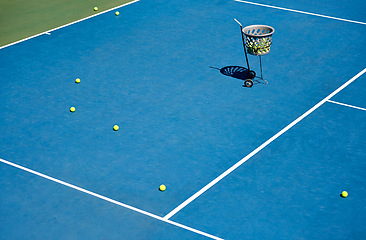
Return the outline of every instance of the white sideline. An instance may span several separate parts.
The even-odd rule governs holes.
[[[359,77],[366,72],[366,68],[360,72],[341,86],[325,98],[310,109],[291,123],[269,139],[249,154],[227,170],[220,175],[205,186],[200,190],[178,206],[165,216],[164,219],[170,219],[174,215],[185,207],[205,192],[232,172],[253,156],[256,154],[272,142],[290,129],[303,119],[325,103],[326,102],[335,95],[350,84]]]
[[[364,108],[359,107],[351,105],[338,102],[330,100],[328,100],[328,102],[344,106],[357,109],[361,110],[366,111],[366,109]]]
[[[97,16],[114,10],[131,4],[137,2],[141,0],[135,0],[118,6],[101,12],[75,21],[52,29],[26,38],[6,45],[0,47],[0,50],[4,48],[9,47],[16,44],[26,41],[44,34],[49,35],[51,35],[50,32],[66,27],[79,22],[92,18]]]
[[[156,219],[170,224],[190,231],[207,237],[212,239],[219,240],[223,240],[223,239],[212,235],[201,231],[170,220],[164,219],[161,217],[143,210],[139,209],[123,203],[117,201],[101,195],[82,188],[66,182],[60,180],[27,168],[0,158],[0,162],[28,172],[38,176],[49,180],[60,184],[76,190],[90,195],[106,201],[120,206],[131,210],[145,215]]]
[[[287,8],[280,7],[269,5],[252,2],[241,0],[233,0],[235,1],[250,4],[265,7],[271,8],[288,11],[304,14],[309,15],[321,17],[330,19],[342,21],[366,25],[366,23],[358,21],[351,20],[335,17],[319,14],[303,11],[296,10]]]

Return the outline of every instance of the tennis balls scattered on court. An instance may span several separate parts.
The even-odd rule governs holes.
[[[76,108],[75,110],[75,107],[71,107],[70,110],[70,112],[75,112]]]
[[[348,192],[347,191],[343,191],[341,194],[342,197],[345,198],[348,196]]]
[[[114,131],[118,131],[119,130],[119,126],[118,125],[114,125],[113,129]]]
[[[118,10],[117,12],[116,10],[115,15],[118,16],[119,14]]]
[[[75,81],[75,83],[80,83],[81,81],[78,77]]]
[[[160,185],[159,190],[161,191],[165,191],[166,190],[166,186],[164,185]]]
[[[98,7],[94,7],[94,11],[98,11]]]

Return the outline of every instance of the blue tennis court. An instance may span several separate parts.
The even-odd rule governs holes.
[[[366,213],[366,149],[366,80],[365,1],[323,1],[313,3],[292,1],[190,0],[184,1],[140,0],[71,24],[1,48],[0,53],[0,185],[0,239],[251,239],[362,239],[366,237],[366,229],[363,223]],[[220,69],[235,66],[246,67],[240,29],[234,17],[244,25],[265,24],[275,28],[270,53],[262,57],[263,76],[269,84],[255,84],[252,88],[243,87],[243,80],[221,74]],[[259,74],[259,59],[250,55],[251,67]],[[340,197],[341,191],[348,191],[348,197]],[[158,191],[161,184],[166,186],[166,191]],[[113,130],[114,125],[120,126],[118,131]]]

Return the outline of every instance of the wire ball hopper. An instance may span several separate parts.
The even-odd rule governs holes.
[[[260,83],[267,84],[268,82],[263,79],[262,70],[262,65],[261,56],[268,54],[270,50],[272,43],[272,36],[275,31],[273,27],[265,25],[251,25],[243,28],[242,24],[236,19],[234,19],[240,26],[243,45],[247,67],[247,79],[244,80],[244,87],[252,87],[256,83]],[[248,54],[258,56],[260,64],[260,70],[261,72],[259,77],[257,77],[255,71],[251,70],[249,65]]]

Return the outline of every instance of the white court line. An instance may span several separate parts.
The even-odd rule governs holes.
[[[0,47],[0,50],[7,47],[23,42],[39,36],[45,34],[50,35],[50,32],[66,27],[79,22],[92,18],[97,16],[114,10],[131,4],[137,2],[141,0],[135,0],[118,6],[107,10],[84,18],[82,19],[80,19],[62,26],[40,33],[26,38]]]
[[[366,25],[366,23],[358,21],[351,20],[335,17],[327,16],[325,15],[308,12],[302,11],[286,8],[269,5],[252,2],[241,0],[233,0],[235,1],[250,4],[265,7],[271,8],[288,11],[304,14],[321,17],[331,19],[337,20],[354,23],[365,25]]]
[[[269,139],[249,154],[227,170],[209,183],[200,190],[178,206],[164,217],[165,220],[170,218],[197,198],[213,186],[240,166],[245,162],[256,154],[272,142],[290,129],[303,119],[314,111],[321,106],[331,98],[358,78],[366,72],[366,68],[360,72],[341,86],[325,98],[310,109],[276,134]]]
[[[329,102],[340,105],[349,107],[361,110],[366,111],[366,109],[364,108],[359,107],[351,105],[338,102],[330,100],[327,101]]]
[[[0,158],[0,162],[2,162],[6,164],[17,168],[33,174],[49,180],[60,184],[76,190],[90,195],[109,202],[120,206],[131,210],[145,215],[156,219],[170,224],[190,231],[216,240],[223,240],[223,239],[212,235],[192,228],[175,222],[170,220],[168,220],[156,215],[140,209],[131,206],[117,201],[101,195],[82,188],[71,184],[60,180],[27,168]]]

